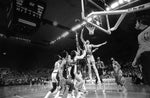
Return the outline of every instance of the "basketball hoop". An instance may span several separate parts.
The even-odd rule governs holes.
[[[91,22],[98,26],[102,26],[102,17],[99,15],[95,15],[94,17],[93,15]],[[94,35],[94,31],[96,27],[89,23],[88,22],[85,26],[88,30],[89,31],[89,35]]]
[[[92,25],[88,23],[84,26],[88,29],[89,33],[89,35],[94,35],[95,26]]]

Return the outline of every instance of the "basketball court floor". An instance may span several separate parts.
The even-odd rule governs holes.
[[[113,79],[105,79],[104,82],[105,88],[105,92],[103,92],[102,87],[101,85],[97,85],[88,83],[86,83],[86,87],[88,91],[88,93],[87,94],[82,97],[84,98],[150,98],[150,87],[145,85],[140,85],[132,84],[131,81],[128,80],[125,84],[127,91],[126,92],[118,91],[117,89],[117,85],[113,82]],[[51,87],[48,83],[47,85],[28,85],[16,86],[12,86],[0,87],[0,98],[44,98],[44,97]],[[49,98],[53,98],[53,95],[49,97]],[[66,98],[65,94],[64,97],[65,98]]]

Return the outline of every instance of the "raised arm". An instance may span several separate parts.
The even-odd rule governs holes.
[[[74,65],[74,73],[76,76],[77,70],[77,65]]]
[[[83,35],[84,27],[81,31],[81,35],[80,38],[83,44],[84,42],[85,44],[85,41],[83,37]]]
[[[82,59],[86,56],[86,50],[84,50],[82,55],[81,56],[77,56],[76,55],[75,60]]]
[[[97,45],[93,45],[92,43],[92,47],[99,47],[106,44],[107,42],[106,40],[105,42]]]
[[[76,41],[77,51],[79,54],[81,50],[82,50],[79,44],[78,36],[78,32],[76,32]]]
[[[94,48],[96,49],[92,50],[92,54],[93,53],[98,50],[98,48]]]

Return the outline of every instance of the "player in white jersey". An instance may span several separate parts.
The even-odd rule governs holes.
[[[78,55],[77,51],[73,50],[71,53],[72,65],[73,69],[74,79],[76,81],[75,85],[77,92],[77,97],[75,98],[80,98],[83,92],[84,93],[86,91],[85,86],[84,80],[83,80],[81,72],[81,68],[79,71],[79,67],[77,67],[81,65],[78,65],[78,60],[83,59],[86,55],[86,50],[84,50],[82,55]]]
[[[48,91],[48,92],[44,98],[49,98],[49,97],[51,94],[52,93],[56,90],[59,84],[59,78],[58,74],[61,62],[62,61],[60,56],[57,56],[60,58],[55,62],[54,67],[54,69],[51,75],[51,81],[52,79],[51,83],[52,81],[52,87],[50,91]]]
[[[81,37],[81,41],[83,42],[84,47],[86,51],[86,55],[87,57],[86,56],[87,60],[88,65],[87,63],[88,67],[88,72],[91,83],[92,81],[92,76],[91,67],[93,67],[95,73],[99,83],[100,83],[100,78],[98,72],[98,71],[95,65],[95,61],[94,57],[92,53],[92,48],[97,48],[101,46],[106,44],[107,42],[102,43],[97,45],[92,44],[91,45],[89,40],[84,41],[86,40],[83,39],[83,30],[85,29],[82,29],[80,39]]]
[[[125,92],[126,90],[125,85],[124,87],[125,80],[123,76],[120,64],[115,60],[113,59],[115,58],[111,58],[112,64],[113,67],[115,80],[116,84],[120,87],[121,85],[121,90]],[[120,90],[120,89],[119,88],[119,90]]]
[[[136,55],[132,63],[133,67],[134,66],[141,64],[142,66],[142,71],[143,75],[144,83],[150,85],[150,70],[149,72],[150,66],[150,16],[148,15],[143,15],[145,16],[138,17],[136,21],[135,29],[139,30],[143,30],[142,31],[138,36],[138,41],[139,47],[137,51]]]

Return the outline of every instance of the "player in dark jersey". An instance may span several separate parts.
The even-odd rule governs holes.
[[[97,60],[96,65],[100,78],[101,83],[103,83],[102,76],[103,76],[103,72],[104,68],[105,68],[104,63],[105,62],[101,61],[100,57],[97,57]],[[96,84],[97,82],[97,77],[96,79]]]

